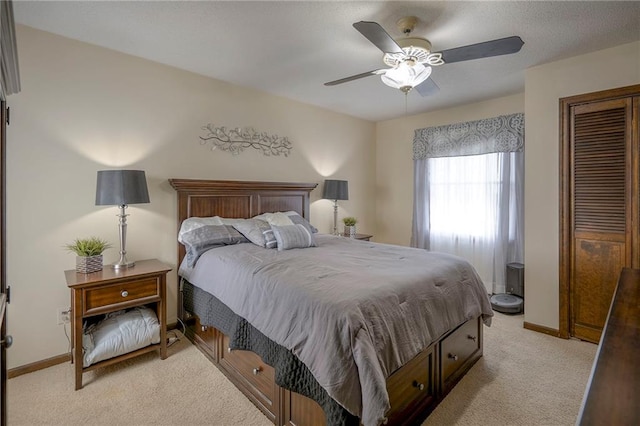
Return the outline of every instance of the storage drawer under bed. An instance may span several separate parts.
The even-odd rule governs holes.
[[[457,381],[461,377],[461,373],[465,371],[464,365],[471,360],[477,358],[481,355],[482,339],[480,327],[482,326],[482,321],[479,318],[468,321],[460,326],[441,341],[440,348],[441,380],[441,389],[445,394]]]
[[[428,349],[424,350],[408,363],[389,376],[387,380],[387,389],[391,406],[391,410],[387,414],[388,424],[394,425],[411,424],[417,419],[407,417],[407,413],[421,414],[429,405],[433,405],[437,396],[436,391],[435,370],[436,366],[435,353],[436,355],[435,345],[431,345]]]
[[[223,334],[223,345],[220,355],[220,363],[223,368],[230,370],[240,375],[242,379],[241,382],[265,409],[275,416],[279,408],[275,406],[276,400],[276,394],[278,389],[275,383],[275,372],[274,368],[268,365],[256,354],[250,351],[240,350],[229,350],[229,337]]]

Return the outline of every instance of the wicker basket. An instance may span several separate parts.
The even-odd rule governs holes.
[[[87,274],[99,271],[103,269],[103,255],[101,254],[99,255],[83,257],[85,256],[76,256],[76,272],[83,273]]]

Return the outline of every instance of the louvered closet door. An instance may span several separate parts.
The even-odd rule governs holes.
[[[598,343],[606,319],[615,287],[621,268],[632,266],[634,231],[632,221],[633,209],[637,209],[637,201],[631,202],[637,192],[637,172],[632,172],[636,154],[632,141],[633,98],[627,98],[574,106],[572,110],[572,170],[571,183],[572,215],[571,334],[578,338]]]

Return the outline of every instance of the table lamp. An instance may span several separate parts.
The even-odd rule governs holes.
[[[348,200],[348,181],[342,180],[324,180],[323,197],[325,199],[329,199],[334,201],[334,219],[333,234],[338,236],[337,225],[337,212],[338,208],[337,203],[338,200]]]
[[[125,210],[130,204],[149,203],[149,196],[146,181],[145,172],[140,170],[105,170],[97,172],[96,205],[116,205],[120,208],[119,219],[120,260],[110,266],[116,269],[132,267],[136,263],[126,259],[126,231],[127,227]]]

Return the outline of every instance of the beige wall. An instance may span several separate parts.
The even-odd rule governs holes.
[[[409,246],[411,237],[413,205],[413,170],[412,149],[414,130],[422,128],[487,118],[524,111],[524,94],[521,93],[474,104],[392,120],[377,122],[376,167],[376,241]],[[419,96],[414,93],[409,96]]]
[[[61,247],[76,237],[98,235],[118,245],[117,208],[94,205],[96,170],[115,168],[138,168],[146,170],[151,203],[129,207],[127,250],[129,259],[157,258],[176,267],[176,195],[167,182],[168,177],[218,179],[315,182],[321,184],[312,192],[311,221],[323,232],[330,232],[333,218],[331,201],[320,199],[325,176],[349,180],[350,200],[341,202],[339,214],[359,217],[361,230],[375,230],[375,124],[366,121],[229,84],[134,57],[20,26],[17,30],[22,92],[9,98],[12,121],[7,133],[7,271],[13,299],[8,308],[8,327],[15,340],[8,354],[9,369],[69,352],[63,327],[56,324],[56,308],[70,306],[63,270],[74,268],[75,257]],[[259,130],[288,137],[294,146],[289,157],[266,157],[252,149],[235,156],[223,151],[212,151],[198,142],[202,126],[209,123],[233,127],[252,126]],[[174,271],[169,280],[168,322],[176,322],[176,280]],[[105,252],[105,263],[117,260],[117,248]]]
[[[640,43],[637,42],[531,68],[526,72],[525,85],[526,142],[525,155],[525,321],[555,329],[559,328],[559,250],[559,98],[640,83]]]

